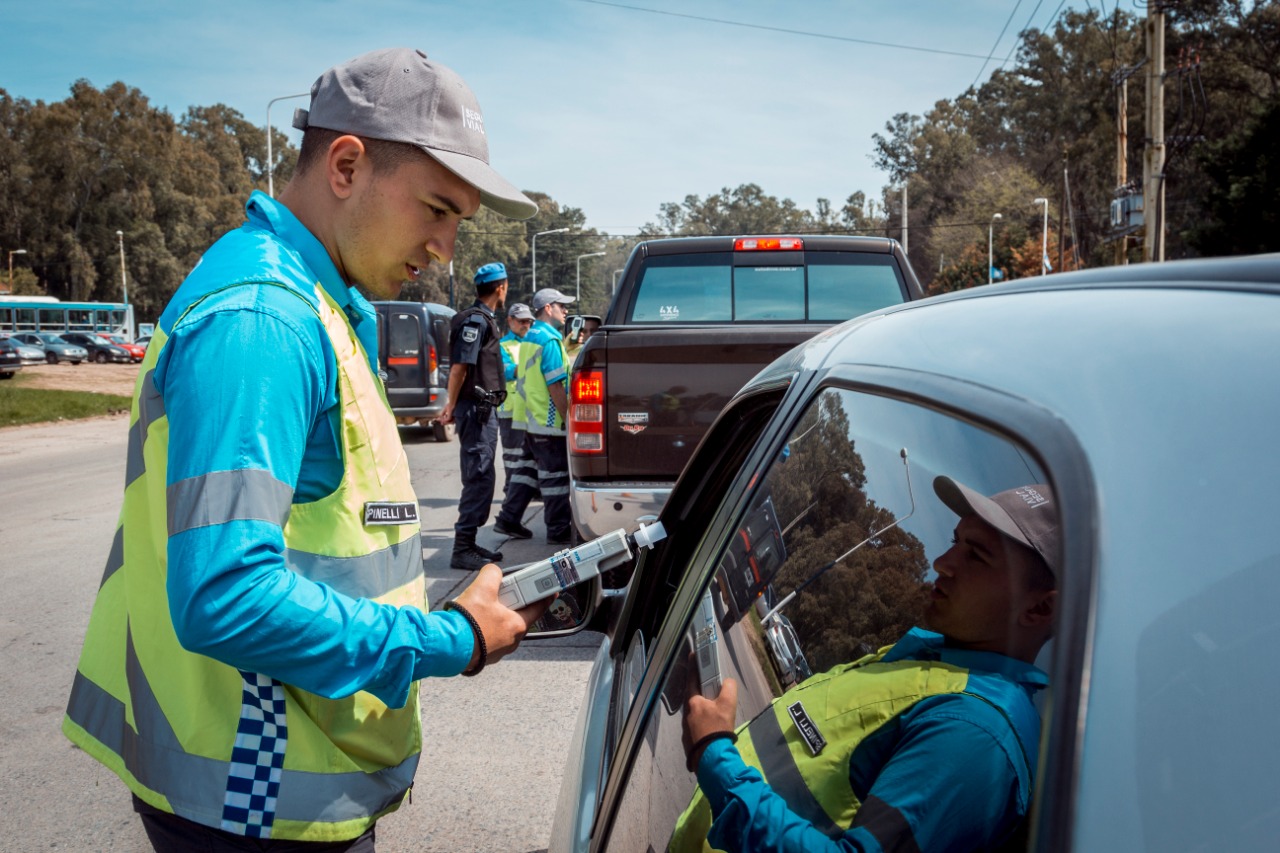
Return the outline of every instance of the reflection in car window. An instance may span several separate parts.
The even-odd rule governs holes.
[[[680,721],[687,696],[710,676],[734,679],[737,687],[736,725],[773,713],[774,699],[819,681],[898,641],[923,622],[938,576],[933,563],[951,549],[960,518],[935,493],[934,479],[945,476],[984,497],[1048,480],[1025,449],[991,432],[922,406],[841,389],[820,391],[760,477],[749,502],[724,543],[708,585],[710,618],[696,617],[688,629],[685,652],[673,663],[618,812],[609,850],[665,849],[695,790],[696,778],[685,768]],[[714,628],[714,673],[693,652]],[[1039,722],[1031,720],[1007,741],[1036,740]],[[1024,754],[1017,772],[1029,776],[1034,769]],[[1034,741],[1023,748],[1034,759]],[[848,828],[851,812],[839,824]]]

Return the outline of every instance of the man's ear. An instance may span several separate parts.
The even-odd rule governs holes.
[[[1058,593],[1057,590],[1038,590],[1032,592],[1028,606],[1023,609],[1020,619],[1022,625],[1029,627],[1051,627],[1055,618]]]
[[[351,195],[357,182],[362,174],[369,171],[370,165],[364,144],[358,137],[349,134],[338,137],[330,144],[326,159],[326,176],[331,190],[338,198],[345,199]]]

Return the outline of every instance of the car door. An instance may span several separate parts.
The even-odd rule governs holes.
[[[671,538],[635,578],[648,593],[634,589],[614,644],[631,680],[615,690],[615,723],[590,834],[578,849],[643,852],[666,849],[678,822],[694,796],[697,779],[686,767],[680,725],[689,692],[731,676],[738,684],[737,723],[746,723],[764,714],[778,698],[813,678],[891,645],[919,621],[937,576],[932,562],[950,547],[958,517],[934,494],[934,478],[948,476],[985,495],[1032,484],[1045,484],[1059,496],[1073,601],[1088,602],[1092,573],[1092,488],[1087,459],[1061,422],[1040,408],[972,384],[896,370],[846,367],[792,388],[748,453],[721,454],[711,469],[685,473],[662,518]],[[1045,651],[1037,663],[1053,673],[1055,714],[1044,740],[1071,754],[1082,652]],[[1068,606],[1059,618],[1057,649],[1083,649],[1088,608]],[[1070,810],[1069,790],[1057,790],[1052,767],[1036,768],[1052,797],[1047,819]],[[735,408],[717,425],[744,421]],[[703,480],[701,490],[686,481]]]

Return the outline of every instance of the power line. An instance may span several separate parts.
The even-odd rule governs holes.
[[[1019,32],[1018,36],[1005,59],[1000,65],[1003,66],[1008,64],[1022,39],[1022,34],[1030,29],[1031,24],[1035,17],[1044,0],[1038,0],[1036,5],[1023,28]]]
[[[821,33],[811,32],[687,14],[628,5],[600,0],[576,0],[579,2],[672,17],[787,34],[919,52],[968,58],[985,59],[989,61],[990,57],[968,53],[885,42]]]
[[[1022,0],[1017,1],[989,54],[985,59],[983,65],[969,88],[973,88],[989,63],[994,54],[1008,27],[1021,4]]]

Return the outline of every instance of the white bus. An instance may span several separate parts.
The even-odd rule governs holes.
[[[22,332],[101,332],[124,335],[129,342],[135,339],[135,328],[133,305],[125,303],[83,302],[63,302],[53,297],[0,295],[0,334]]]

